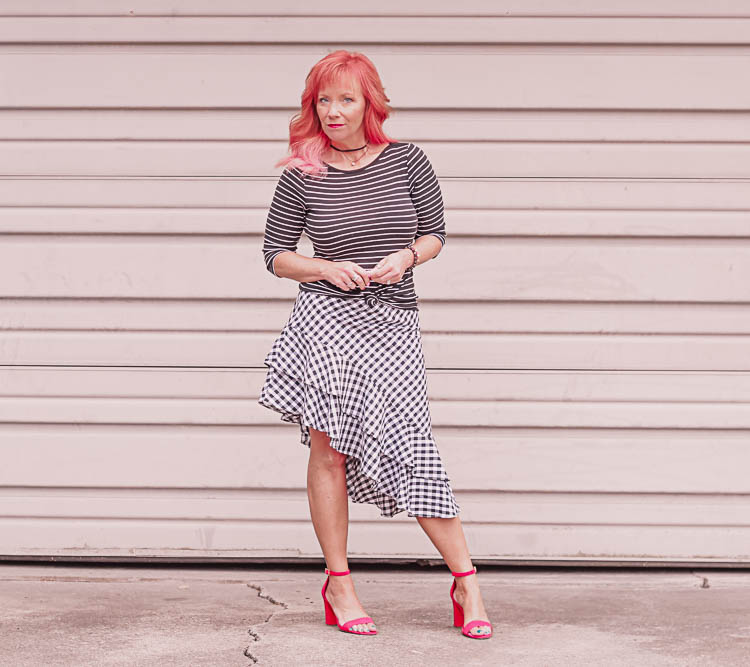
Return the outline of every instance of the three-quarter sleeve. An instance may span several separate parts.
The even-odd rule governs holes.
[[[298,169],[294,168],[290,169],[285,168],[280,177],[275,190],[267,217],[262,251],[267,270],[277,277],[273,264],[275,257],[286,251],[296,251],[303,230],[306,213],[305,192],[304,183]]]
[[[431,164],[421,147],[410,143],[407,161],[407,173],[410,186],[410,193],[418,218],[418,224],[416,238],[429,234],[436,236],[441,242],[441,248],[445,245],[446,235],[444,216],[444,206],[440,186]]]

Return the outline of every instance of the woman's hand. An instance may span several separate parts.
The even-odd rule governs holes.
[[[373,269],[369,272],[369,278],[379,283],[390,284],[394,284],[401,281],[404,273],[413,263],[413,253],[407,248],[405,248],[390,254],[380,260]]]
[[[356,263],[351,261],[328,261],[325,266],[323,273],[323,279],[347,291],[358,288],[363,289],[370,285],[370,276],[367,271]]]

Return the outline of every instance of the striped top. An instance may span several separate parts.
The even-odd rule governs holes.
[[[370,163],[358,169],[344,170],[328,165],[325,178],[313,177],[296,168],[285,168],[279,179],[268,214],[262,251],[267,269],[275,276],[273,260],[284,251],[296,251],[301,232],[305,232],[313,243],[314,257],[334,261],[353,261],[365,269],[372,269],[384,256],[404,248],[415,239],[431,233],[445,245],[444,207],[441,190],[430,161],[419,146],[407,142],[392,142]],[[372,281],[367,288],[357,287],[347,291],[326,280],[300,282],[299,289],[348,298],[366,298],[370,294],[398,308],[417,309],[417,296],[414,289],[413,268],[408,268],[399,283],[388,285]]]

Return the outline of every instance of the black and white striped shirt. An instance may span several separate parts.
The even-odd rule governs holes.
[[[445,245],[444,207],[441,190],[430,161],[420,147],[410,142],[392,142],[370,163],[358,169],[344,170],[328,165],[326,178],[314,178],[296,168],[284,169],[279,179],[268,214],[262,251],[267,269],[276,276],[273,265],[274,258],[285,251],[296,251],[301,234],[305,232],[313,243],[314,257],[334,261],[352,261],[367,269],[373,268],[384,256],[402,249],[415,239],[431,233]],[[345,290],[326,280],[300,282],[299,289],[348,298],[364,298],[373,293],[383,301],[400,308],[418,309],[412,268],[406,270],[400,283],[388,285],[371,281],[368,287]]]

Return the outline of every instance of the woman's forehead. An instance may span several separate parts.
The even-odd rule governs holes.
[[[333,92],[357,94],[360,92],[360,88],[356,80],[348,78],[339,77],[328,81],[322,82],[320,88],[320,92]]]

